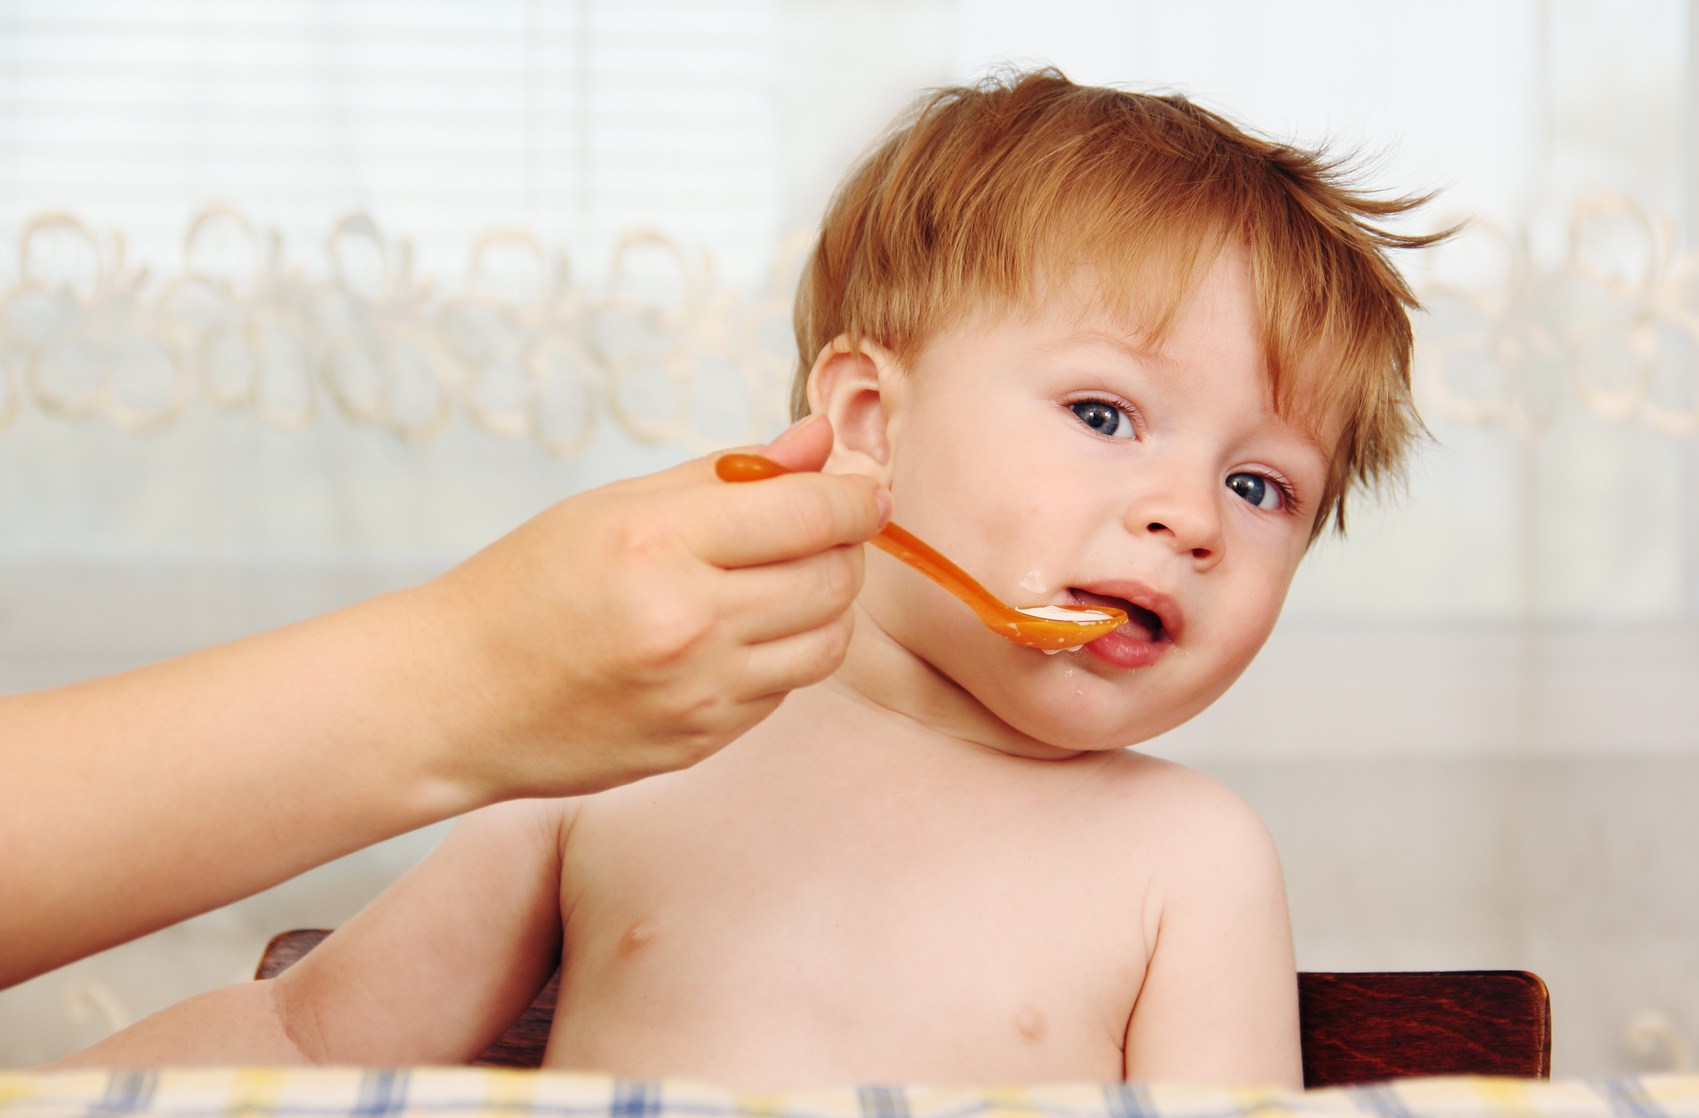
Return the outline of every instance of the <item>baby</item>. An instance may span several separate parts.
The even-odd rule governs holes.
[[[413,871],[283,976],[194,997],[73,1058],[91,1064],[308,1061],[373,1064],[463,1062],[492,1042],[560,966],[562,983],[545,1065],[638,1077],[685,1076],[752,1090],[853,1082],[1000,1083],[1121,1079],[1300,1085],[1295,974],[1281,874],[1265,828],[1237,796],[1197,773],[1128,749],[1199,713],[1237,678],[1267,638],[1308,543],[1342,513],[1345,490],[1393,475],[1420,428],[1408,391],[1411,294],[1384,254],[1434,239],[1390,233],[1375,223],[1414,204],[1355,195],[1318,156],[1255,138],[1185,100],[1076,86],[1050,70],[930,95],[852,172],[831,205],[797,299],[797,412],[832,426],[831,471],[861,473],[892,491],[899,520],[1015,605],[1116,605],[1131,622],[1076,652],[1051,656],[1002,640],[936,585],[881,553],[871,553],[842,667],[697,767],[572,800],[520,801],[470,815]]]

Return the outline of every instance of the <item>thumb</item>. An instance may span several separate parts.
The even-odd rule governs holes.
[[[818,471],[824,464],[833,446],[833,434],[830,422],[824,415],[816,413],[800,421],[781,434],[762,451],[766,456],[791,470]]]

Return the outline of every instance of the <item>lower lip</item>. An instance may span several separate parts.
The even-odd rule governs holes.
[[[1115,668],[1135,669],[1149,666],[1161,658],[1171,646],[1171,641],[1143,639],[1123,628],[1082,646],[1083,650]]]

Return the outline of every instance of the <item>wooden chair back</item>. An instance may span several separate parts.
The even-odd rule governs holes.
[[[1408,1077],[1454,1075],[1548,1078],[1550,1074],[1550,1007],[1546,986],[1536,975],[1519,971],[1446,971],[1438,972],[1304,972],[1299,975],[1301,1044],[1306,1088],[1341,1086]],[[474,1062],[482,1066],[533,1068],[541,1065],[558,993],[558,973],[520,1019]],[[281,973],[330,934],[321,929],[287,931],[271,939],[254,976],[267,979]]]
[[[1494,1076],[1550,1078],[1551,1017],[1548,991],[1540,977],[1525,971],[1481,970],[1424,972],[1304,972],[1299,975],[1300,1031],[1305,1087],[1348,1085],[1398,1078],[1437,1076]]]

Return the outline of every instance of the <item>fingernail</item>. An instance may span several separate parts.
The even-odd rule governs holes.
[[[881,529],[890,521],[894,512],[894,503],[891,493],[886,489],[881,487],[875,490],[876,501],[880,512],[879,525]]]

